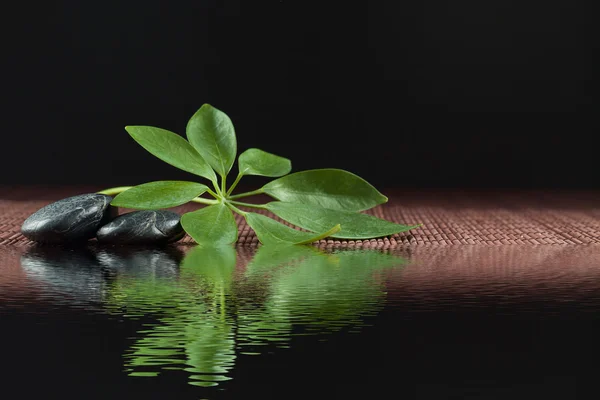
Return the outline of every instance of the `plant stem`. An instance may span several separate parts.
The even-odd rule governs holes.
[[[220,197],[220,196],[210,189],[207,189],[207,193],[208,193],[217,199],[221,198]]]
[[[229,196],[233,190],[237,185],[241,179],[243,175],[240,173],[239,172],[235,180],[229,189],[226,194],[226,196]]]
[[[310,239],[306,241],[302,241],[294,244],[300,245],[307,244],[309,244],[315,242],[328,237],[340,231],[341,227],[339,223],[331,229],[327,231],[316,237]]]
[[[252,208],[267,209],[266,205],[262,204],[254,204],[236,201],[229,200],[230,203],[240,206],[243,206]]]
[[[212,181],[213,185],[213,186],[217,195],[214,197],[219,198],[221,197],[221,191],[218,183],[215,179],[215,181]]]
[[[107,189],[97,192],[97,193],[106,195],[113,196],[131,188],[133,187],[131,186],[124,186],[120,187],[116,187]]]
[[[132,188],[132,186],[124,186],[120,187],[116,187],[107,189],[97,192],[97,193],[106,195],[113,196],[120,193]],[[199,197],[194,198],[190,201],[192,202],[210,205],[217,204],[219,200],[214,200],[206,199]],[[214,196],[218,198],[216,194],[212,190],[208,189],[207,192]]]
[[[239,194],[227,197],[230,199],[235,199],[239,198],[246,197],[250,196],[264,193],[261,188],[256,190]]]
[[[225,203],[227,207],[228,207],[235,212],[245,217],[247,214],[248,213],[236,207],[228,201],[225,202]]]
[[[192,198],[191,202],[199,203],[209,205],[213,205],[219,203],[219,201],[218,200],[214,200],[206,199],[199,197],[197,197],[193,199]]]
[[[224,197],[226,197],[227,190],[226,189],[226,175],[221,175],[221,195]]]

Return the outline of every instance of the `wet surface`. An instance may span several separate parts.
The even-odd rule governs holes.
[[[0,316],[3,348],[2,371],[4,389],[20,398],[59,395],[63,398],[176,398],[180,399],[227,398],[357,398],[468,399],[595,398],[600,349],[600,246],[420,246],[381,250],[338,250],[309,247],[275,248],[226,247],[212,248],[185,246],[160,248],[92,246],[81,250],[49,247],[0,247]]]

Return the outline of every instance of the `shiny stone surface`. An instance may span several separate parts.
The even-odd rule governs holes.
[[[36,211],[25,220],[21,228],[22,234],[29,239],[41,243],[63,244],[68,243],[83,242],[94,237],[98,228],[107,223],[116,212],[115,208],[110,206],[112,197],[100,194],[91,193],[66,198],[50,204]]]
[[[173,242],[182,238],[185,233],[180,223],[180,215],[172,211],[158,210],[154,211],[146,210],[144,211],[136,211],[121,215],[99,229],[97,233],[97,240],[103,243],[124,244],[160,244]]]

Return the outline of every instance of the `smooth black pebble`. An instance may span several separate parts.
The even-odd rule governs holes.
[[[184,230],[180,223],[180,216],[176,212],[161,210],[153,211],[136,211],[120,215],[110,222],[99,229],[96,236],[99,242],[118,244],[160,244],[173,242],[182,238],[185,234]]]
[[[116,208],[109,205],[113,198],[106,195],[91,193],[66,198],[50,204],[37,211],[26,219],[21,228],[22,234],[29,239],[40,243],[63,244],[82,242],[94,237],[98,229],[109,221],[117,213]]]

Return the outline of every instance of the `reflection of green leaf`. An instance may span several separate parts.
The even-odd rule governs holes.
[[[180,295],[179,288],[170,282],[162,282],[152,279],[142,279],[138,280],[125,277],[114,283],[112,287],[107,300],[112,309],[115,306],[125,307],[127,316],[142,316],[147,312],[157,312],[161,311],[164,305],[172,301]]]
[[[203,279],[213,284],[219,284],[231,281],[233,272],[236,264],[236,252],[233,246],[224,245],[222,246],[197,246],[188,253],[181,264],[181,270],[182,276],[186,279]]]
[[[238,340],[249,346],[290,338],[293,324],[297,324],[311,331],[323,332],[337,330],[343,327],[360,326],[364,316],[377,312],[380,308],[384,293],[381,281],[376,279],[377,273],[382,269],[404,264],[404,259],[376,251],[341,251],[330,254],[313,251],[309,248],[302,252],[292,246],[279,248],[263,246],[258,251],[256,256],[248,266],[246,275],[254,280],[263,277],[268,283],[268,296],[262,305],[246,303],[237,314],[244,317],[239,323]],[[290,258],[286,260],[286,252]]]
[[[325,257],[324,253],[313,247],[278,244],[279,245],[264,245],[260,247],[246,267],[245,274],[248,276],[258,275],[261,271],[268,271],[273,268],[290,264],[295,263],[305,258],[314,256],[317,254]]]
[[[324,333],[362,325],[364,317],[376,313],[381,307],[384,296],[383,281],[377,273],[383,269],[403,264],[403,259],[377,251],[342,251],[327,253],[314,247],[277,245],[271,246],[265,245],[260,247],[243,274],[235,274],[236,252],[232,246],[197,246],[189,251],[180,265],[178,273],[161,274],[155,269],[150,273],[138,274],[131,268],[114,268],[127,273],[118,274],[109,291],[109,309],[119,313],[156,319],[156,324],[146,324],[136,340],[124,356],[126,370],[133,376],[153,376],[165,369],[189,372],[190,385],[213,386],[228,379],[236,359],[236,348],[241,348],[240,354],[260,354],[262,345],[273,343],[284,348],[295,334]],[[136,266],[141,267],[145,263],[138,257],[122,258],[123,262],[135,259]]]
[[[226,376],[205,374],[227,374],[234,364],[235,356],[235,339],[232,319],[226,311],[226,291],[231,281],[236,261],[236,252],[232,246],[212,247],[202,247],[198,246],[188,252],[180,267],[180,280],[176,282],[156,279],[155,276],[119,276],[110,294],[109,301],[113,309],[126,309],[127,315],[142,316],[149,312],[156,313],[159,323],[138,333],[142,335],[125,355],[126,365],[132,376],[152,376],[159,372],[155,369],[182,369],[190,373],[190,384],[198,386],[214,386],[216,382],[230,379]],[[185,367],[181,365],[185,359]]]

